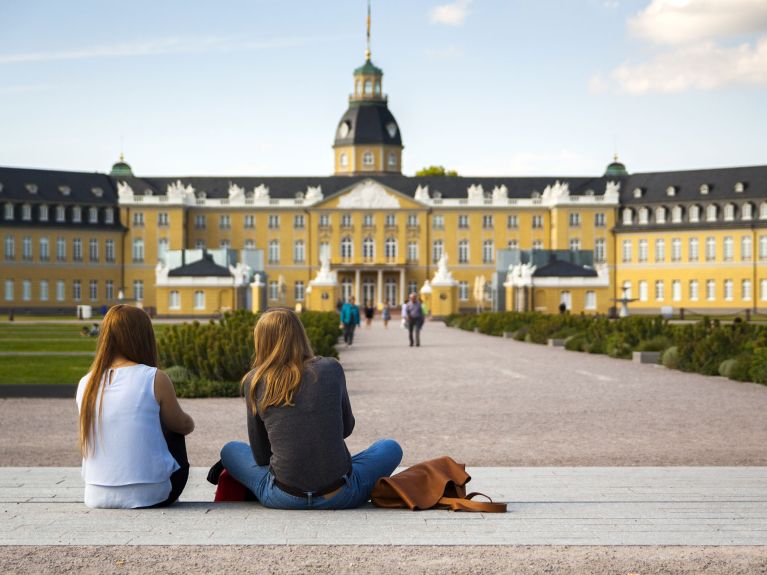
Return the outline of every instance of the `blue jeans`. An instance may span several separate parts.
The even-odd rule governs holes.
[[[396,441],[389,439],[383,439],[377,441],[365,450],[352,457],[352,471],[345,479],[346,483],[329,500],[322,496],[298,497],[285,492],[274,484],[274,477],[267,466],[258,466],[255,461],[250,446],[243,442],[229,442],[221,449],[221,458],[223,465],[232,476],[256,495],[260,503],[266,507],[281,509],[347,509],[359,507],[369,501],[373,487],[379,477],[389,477],[402,460],[402,449]]]

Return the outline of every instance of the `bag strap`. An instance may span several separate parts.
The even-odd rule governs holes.
[[[472,492],[464,498],[446,497],[440,498],[436,505],[446,505],[453,511],[464,511],[494,513],[507,513],[507,503],[494,503],[490,497],[478,492]],[[483,502],[473,501],[472,498],[479,495],[485,497],[491,501]]]

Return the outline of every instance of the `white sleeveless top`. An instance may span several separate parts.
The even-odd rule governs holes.
[[[104,388],[102,416],[93,438],[94,450],[83,459],[82,475],[86,484],[85,502],[89,507],[132,508],[153,505],[166,499],[171,490],[170,475],[180,467],[170,453],[162,431],[160,420],[160,407],[154,395],[154,383],[156,368],[140,364],[109,370],[101,383]],[[90,374],[80,380],[76,396],[78,411],[81,407],[83,394]],[[96,404],[96,416],[99,409],[100,399]]]

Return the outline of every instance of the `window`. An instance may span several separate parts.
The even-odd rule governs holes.
[[[39,240],[39,258],[41,262],[45,262],[49,261],[50,257],[49,239],[46,237],[41,237]]]
[[[409,280],[408,283],[408,294],[413,293],[417,293],[418,291],[417,282],[414,280]]]
[[[367,167],[370,167],[374,165],[374,156],[372,152],[368,151],[367,151],[363,153],[363,165]]]
[[[25,221],[31,221],[32,217],[32,212],[31,205],[27,204],[23,204],[22,207],[22,220]]]
[[[734,244],[732,236],[726,236],[723,240],[723,257],[724,261],[732,261],[734,256]]]
[[[443,254],[444,248],[442,240],[435,240],[432,245],[432,261],[436,264],[441,258]]]
[[[458,286],[458,296],[460,301],[468,301],[469,297],[469,285],[467,281],[459,281]]]
[[[655,217],[656,223],[661,224],[665,224],[666,222],[666,208],[662,206],[656,208],[655,213]]]
[[[72,246],[73,260],[75,262],[81,262],[83,259],[83,255],[82,240],[79,238],[74,238],[72,242]]]
[[[760,205],[759,212],[759,220],[763,220],[767,219],[767,201],[763,201]]]
[[[509,240],[507,243],[507,249],[513,249],[515,250],[519,248],[518,240],[514,239],[513,240]]]
[[[644,302],[648,301],[648,290],[647,281],[643,280],[640,280],[638,285],[639,289],[639,300]]]
[[[367,97],[368,96],[372,95],[372,82],[369,78],[364,81],[364,93]]]
[[[113,280],[106,280],[105,283],[105,300],[110,301],[114,299],[114,284]]]
[[[727,301],[733,301],[733,280],[727,278],[724,282],[724,299]]]
[[[144,216],[143,212],[134,212],[133,217],[133,226],[137,227],[141,227],[144,226]],[[74,218],[74,214],[73,212],[73,216]]]
[[[28,236],[24,236],[22,240],[22,261],[31,261],[33,258],[32,242],[32,238]]]
[[[5,260],[15,260],[15,238],[11,235],[6,235],[4,243],[4,248]]]
[[[673,238],[671,244],[671,262],[677,262],[681,261],[681,245],[682,243],[680,238]]]
[[[57,280],[56,287],[56,300],[60,302],[65,300],[65,284],[64,280]]]
[[[753,219],[753,215],[754,207],[752,203],[748,203],[743,204],[741,210],[741,219],[747,221]]]
[[[507,218],[507,228],[512,229],[516,229],[518,228],[519,220],[517,215],[509,215]]]
[[[75,223],[80,223],[82,220],[82,208],[79,206],[76,206],[72,207],[72,221]],[[141,224],[142,226],[143,224],[143,218]]]
[[[540,215],[533,215],[532,218],[532,227],[537,229],[539,228],[543,228],[543,217]]]
[[[105,259],[107,263],[115,263],[115,253],[114,240],[108,238],[105,242]]]
[[[375,253],[375,242],[372,236],[368,236],[363,239],[362,246],[363,252],[362,256],[365,261],[370,261],[374,259]]]
[[[571,212],[570,214],[569,212],[569,226],[572,227],[580,227],[581,223],[580,213],[575,212]]]
[[[409,241],[407,248],[407,259],[409,263],[416,263],[418,260],[418,243],[415,241]]]
[[[66,240],[62,237],[58,237],[56,244],[56,256],[58,262],[62,262],[66,261]]]
[[[390,228],[396,226],[396,215],[394,214],[386,214],[385,219],[385,226]]]
[[[674,223],[678,223],[682,222],[683,216],[683,209],[682,207],[677,205],[672,208],[672,222]]]
[[[391,168],[396,168],[397,164],[397,157],[395,152],[389,152],[388,157],[388,166]]]
[[[689,243],[688,247],[689,251],[688,257],[688,261],[693,262],[697,262],[699,259],[699,242],[698,238],[693,237],[689,239]]]
[[[329,227],[330,225],[330,215],[324,213],[319,215],[319,226],[322,227]]]
[[[268,288],[268,298],[273,301],[279,300],[279,283],[276,281],[270,281]]]
[[[194,310],[205,310],[205,292],[202,290],[196,290],[194,293]]]
[[[98,298],[98,280],[93,279],[89,281],[89,299],[92,301],[96,301]]]
[[[709,301],[714,301],[716,294],[715,284],[715,280],[711,279],[706,280],[706,299]]]
[[[655,240],[655,262],[665,262],[665,240],[660,238]]]
[[[255,249],[255,241],[252,239],[246,239],[244,243],[244,249],[249,250]]]
[[[372,214],[364,214],[363,219],[363,226],[366,227],[372,227],[374,224],[374,218]]]
[[[196,215],[195,218],[195,228],[198,229],[205,229],[206,227],[206,216],[204,215]]]
[[[347,228],[352,226],[352,219],[351,214],[343,214],[341,218],[341,227],[345,227]]]
[[[594,226],[597,227],[605,227],[606,225],[606,218],[604,213],[600,212],[594,214]]]
[[[391,261],[396,260],[397,256],[398,248],[398,243],[396,238],[391,236],[386,239],[385,244],[385,256],[387,261]]]
[[[144,285],[143,280],[133,280],[133,292],[134,298],[138,301],[143,300],[144,294]]]
[[[441,230],[444,229],[444,216],[442,215],[435,215],[434,214],[432,224],[433,222],[433,229],[437,230]]]
[[[9,203],[5,203],[4,206],[4,219],[8,221],[13,220],[14,218],[14,208],[13,204]]]
[[[750,262],[753,255],[753,250],[751,246],[751,236],[740,236],[740,259],[745,262]]]
[[[158,215],[157,213],[158,217],[157,225],[161,227],[164,227],[169,225],[169,220],[168,213],[166,212],[159,212]]]
[[[89,223],[98,223],[98,208],[94,207],[90,207],[89,210]]]
[[[219,248],[222,249],[229,249],[231,246],[231,240],[227,239],[221,239],[219,243]]]
[[[294,263],[299,264],[305,262],[305,244],[303,240],[298,240],[294,242],[293,257]]]
[[[31,281],[27,280],[22,280],[22,301],[31,301]]]
[[[294,285],[294,297],[296,301],[303,301],[305,297],[305,287],[303,281],[296,281]]]
[[[38,217],[40,222],[47,222],[49,218],[49,209],[47,205],[43,204],[39,206],[38,211]]]
[[[723,219],[726,221],[733,221],[735,218],[735,205],[731,203],[725,205],[723,215]]]
[[[271,264],[279,264],[280,260],[280,244],[279,240],[274,239],[269,241],[268,246],[268,262]]]
[[[622,285],[622,297],[631,299],[632,297],[632,285],[630,281],[624,281]]]
[[[114,222],[114,212],[113,208],[107,208],[104,213],[105,217],[105,223],[108,224],[113,224]]]
[[[663,280],[655,280],[655,299],[658,301],[664,301],[664,292],[665,288]]]
[[[493,219],[493,215],[487,214],[483,216],[483,229],[492,229],[494,224]]]
[[[689,299],[692,301],[698,301],[699,295],[699,285],[697,280],[690,280],[689,285]]]
[[[97,238],[90,238],[89,241],[89,262],[94,263],[98,263],[99,259],[99,243]]]
[[[5,286],[4,295],[5,301],[13,301],[14,297],[14,281],[10,279],[5,279]]]
[[[534,240],[532,244],[532,250],[542,250],[543,248],[543,244],[541,240]]]
[[[580,241],[579,239],[575,238],[569,240],[569,250],[572,251],[579,251],[581,246]]]
[[[622,245],[622,263],[630,263],[632,260],[632,240],[623,240]]]
[[[49,301],[49,284],[47,280],[41,280],[39,283],[39,297],[40,301]]]
[[[672,280],[672,301],[681,301],[682,297],[681,280]]]
[[[74,280],[72,286],[72,297],[73,301],[81,301],[82,295],[81,280]]]
[[[169,309],[176,310],[180,309],[181,307],[180,293],[176,290],[171,290],[169,294]]]
[[[751,280],[747,279],[743,279],[741,283],[741,298],[744,300],[752,300],[752,289]]]
[[[632,225],[633,221],[633,210],[630,208],[625,208],[622,213],[622,219],[623,225]]]
[[[761,235],[759,238],[759,259],[762,260],[767,259],[767,235]]]
[[[133,240],[132,251],[132,255],[133,263],[143,263],[144,259],[144,242],[142,238],[137,238]]]
[[[65,207],[60,205],[56,207],[56,222],[60,223],[65,221],[66,218]]]
[[[304,229],[305,227],[305,216],[302,214],[296,214],[298,215],[294,215],[294,229]]]
[[[643,207],[639,209],[639,224],[644,225],[648,224],[649,220],[649,212],[648,208],[644,207]]]
[[[690,207],[689,214],[689,220],[691,223],[695,223],[699,222],[700,218],[700,213],[701,209],[699,205],[694,205]]]
[[[159,238],[157,248],[157,257],[158,261],[164,261],[169,247],[169,240],[166,238]]]
[[[767,301],[767,279],[761,279],[760,282],[760,300],[763,301]]]
[[[319,261],[322,262],[326,257],[328,261],[330,261],[331,255],[331,247],[330,243],[326,241],[322,241],[319,245]]]
[[[206,249],[206,243],[204,239],[197,239],[195,243],[195,248],[198,249]]]
[[[231,228],[231,219],[230,215],[226,214],[224,214],[219,216],[219,228],[225,230],[227,230]]]
[[[639,242],[639,247],[638,262],[647,262],[648,258],[648,241],[645,239],[641,239]]]
[[[717,217],[718,210],[716,205],[715,204],[711,204],[706,207],[706,220],[709,221],[716,221]]]
[[[348,155],[345,151],[340,154],[339,160],[340,166],[344,168],[348,166]]]
[[[601,238],[595,240],[594,258],[596,262],[601,263],[605,262],[606,258],[606,243],[605,239]]]
[[[251,229],[255,228],[255,216],[251,214],[248,214],[244,216],[244,228],[249,229]]]
[[[341,258],[344,260],[350,260],[353,256],[353,244],[351,236],[344,236],[341,241]]]
[[[465,264],[469,262],[469,241],[465,239],[458,242],[458,264]]]
[[[706,261],[714,261],[716,258],[716,241],[714,237],[706,237]]]
[[[418,225],[418,218],[417,214],[408,214],[407,221],[407,226],[410,228],[416,228]]]
[[[587,310],[595,310],[597,307],[596,296],[596,292],[591,290],[587,290],[585,294],[585,301],[584,308]]]
[[[495,258],[493,257],[495,256],[494,241],[490,239],[483,241],[483,263],[488,264],[493,263]]]

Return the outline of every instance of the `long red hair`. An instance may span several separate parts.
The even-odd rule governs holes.
[[[121,356],[136,363],[157,367],[157,347],[151,320],[145,311],[136,307],[121,304],[113,307],[107,312],[102,321],[95,357],[90,369],[90,374],[82,397],[79,420],[79,448],[82,456],[86,457],[93,447],[93,439],[97,425],[101,417],[101,402],[99,402],[98,419],[95,413],[100,386],[102,399],[105,386],[100,385],[105,375],[117,357]]]

